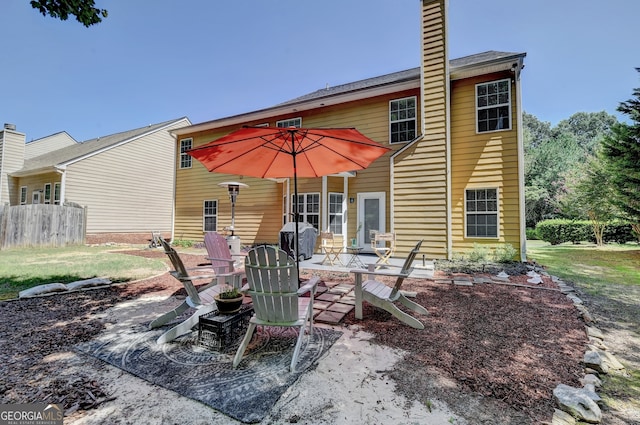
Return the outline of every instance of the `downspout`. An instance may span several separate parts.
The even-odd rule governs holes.
[[[348,232],[347,226],[348,222],[348,215],[347,211],[348,201],[348,177],[345,175],[343,178],[343,190],[342,205],[341,207],[343,212],[342,216],[343,224],[342,228],[343,230],[343,239],[344,249],[347,246]],[[357,214],[356,217],[357,220]],[[357,223],[356,226],[357,229]]]
[[[10,202],[3,202],[2,196],[2,192],[3,182],[5,178],[4,164],[5,160],[5,131],[0,131],[0,189],[0,205],[4,204],[2,203],[10,204]],[[18,205],[20,202],[18,199]],[[8,183],[7,186],[8,188]],[[8,181],[8,177],[7,178]]]
[[[66,200],[65,198],[66,194],[66,166],[62,167],[60,167],[56,168],[56,171],[61,174],[60,191],[60,205],[64,205],[64,204]]]
[[[449,0],[444,0],[444,35],[445,73],[445,120],[446,170],[446,219],[447,259],[452,260],[452,218],[451,195],[451,137],[450,94],[450,67],[448,45],[448,36],[449,32],[448,28],[448,18]]]
[[[390,185],[389,189],[390,197],[389,202],[390,208],[389,206],[390,226],[390,232],[395,232],[395,206],[394,175],[395,169],[394,165],[395,155],[391,155],[389,160],[390,162]]]
[[[173,165],[172,169],[173,175],[172,182],[173,180],[172,191],[172,199],[171,222],[170,235],[171,241],[175,241],[175,222],[176,200],[177,172],[177,165],[179,145],[178,142],[178,136],[172,132],[168,132],[174,139],[174,150]]]
[[[327,176],[322,176],[321,201],[321,226],[320,230],[323,231],[328,228],[328,192],[327,194],[328,187]]]
[[[524,169],[524,141],[523,136],[522,109],[520,73],[523,66],[519,64],[519,65],[515,71],[515,78],[518,116],[517,125],[517,139],[518,161],[519,196],[520,220],[520,256],[522,262],[526,261],[526,227],[525,204]]]

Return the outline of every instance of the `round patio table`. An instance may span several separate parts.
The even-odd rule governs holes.
[[[366,268],[365,264],[360,260],[358,256],[362,250],[363,249],[362,247],[352,246],[348,246],[346,247],[347,251],[351,256],[346,266],[347,267],[355,266],[356,267],[362,268]]]

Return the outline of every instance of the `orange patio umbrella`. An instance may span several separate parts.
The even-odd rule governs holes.
[[[367,168],[370,164],[390,150],[390,149],[368,138],[354,128],[311,128],[243,127],[227,135],[201,146],[192,149],[186,152],[200,162],[211,172],[234,174],[262,178],[294,178],[295,203],[294,212],[295,222],[299,222],[297,177],[318,177],[348,171],[355,171]],[[295,245],[296,259],[299,266],[299,255],[298,226],[296,225]]]

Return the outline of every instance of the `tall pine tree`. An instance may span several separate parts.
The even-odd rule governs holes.
[[[621,211],[622,219],[631,222],[636,233],[640,236],[640,87],[633,90],[634,98],[620,103],[618,111],[628,116],[632,120],[630,124],[618,123],[612,127],[612,134],[604,139],[602,152],[605,165],[610,174],[613,191],[611,200]],[[635,69],[640,73],[640,68]]]

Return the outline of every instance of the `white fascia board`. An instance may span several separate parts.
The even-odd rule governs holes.
[[[450,68],[450,78],[452,81],[462,79],[499,72],[510,70],[515,63],[518,70],[522,69],[524,60],[525,54],[511,55],[513,56],[504,57],[490,61],[477,64],[472,64],[467,66],[453,67]]]

